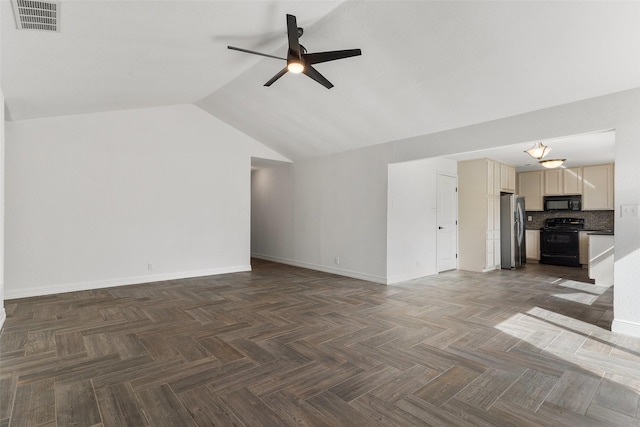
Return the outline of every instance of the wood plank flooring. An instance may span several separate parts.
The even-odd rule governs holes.
[[[640,339],[614,334],[609,330],[612,319],[612,289],[587,283],[585,270],[532,264],[516,271],[499,271],[482,274],[455,271],[391,286],[386,286],[253,259],[253,272],[112,288],[6,301],[7,319],[0,337],[0,426],[418,426],[423,425],[540,426],[640,426]]]

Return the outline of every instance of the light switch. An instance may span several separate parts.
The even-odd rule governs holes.
[[[632,217],[638,217],[638,215],[639,205],[621,205],[621,217],[631,218]]]

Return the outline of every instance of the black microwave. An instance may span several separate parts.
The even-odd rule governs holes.
[[[581,195],[569,195],[567,196],[544,196],[544,211],[581,211]]]

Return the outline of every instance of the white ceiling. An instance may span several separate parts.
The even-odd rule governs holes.
[[[2,84],[9,119],[13,120],[187,103],[193,103],[292,160],[324,155],[474,124],[640,86],[640,2],[372,1],[363,2],[295,1],[62,1],[61,32],[49,33],[16,30],[10,3],[2,0]],[[228,50],[227,44],[282,56],[286,55],[286,13],[294,14],[305,31],[302,42],[310,52],[361,47],[362,56],[317,65],[317,69],[335,85],[330,91],[302,75],[286,75],[268,89],[262,85],[285,65],[279,61]],[[577,159],[577,153],[567,152],[566,158]],[[553,155],[561,153],[559,141],[554,150]],[[523,147],[513,151],[521,156]]]
[[[609,131],[601,132],[557,138],[548,140],[517,143],[507,147],[498,147],[490,149],[468,152],[446,157],[457,161],[484,158],[495,160],[514,166],[518,172],[538,170],[545,169],[536,160],[524,152],[532,147],[537,142],[543,142],[551,149],[543,160],[556,159],[567,159],[561,167],[572,167],[613,163],[615,159],[615,131]]]

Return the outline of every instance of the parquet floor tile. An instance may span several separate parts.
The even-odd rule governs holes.
[[[31,426],[430,426],[640,426],[640,339],[611,333],[613,289],[592,284],[586,278],[586,270],[533,264],[514,271],[497,271],[483,274],[453,271],[389,286],[254,259],[251,272],[178,280],[5,301],[7,319],[0,335],[0,427]]]

